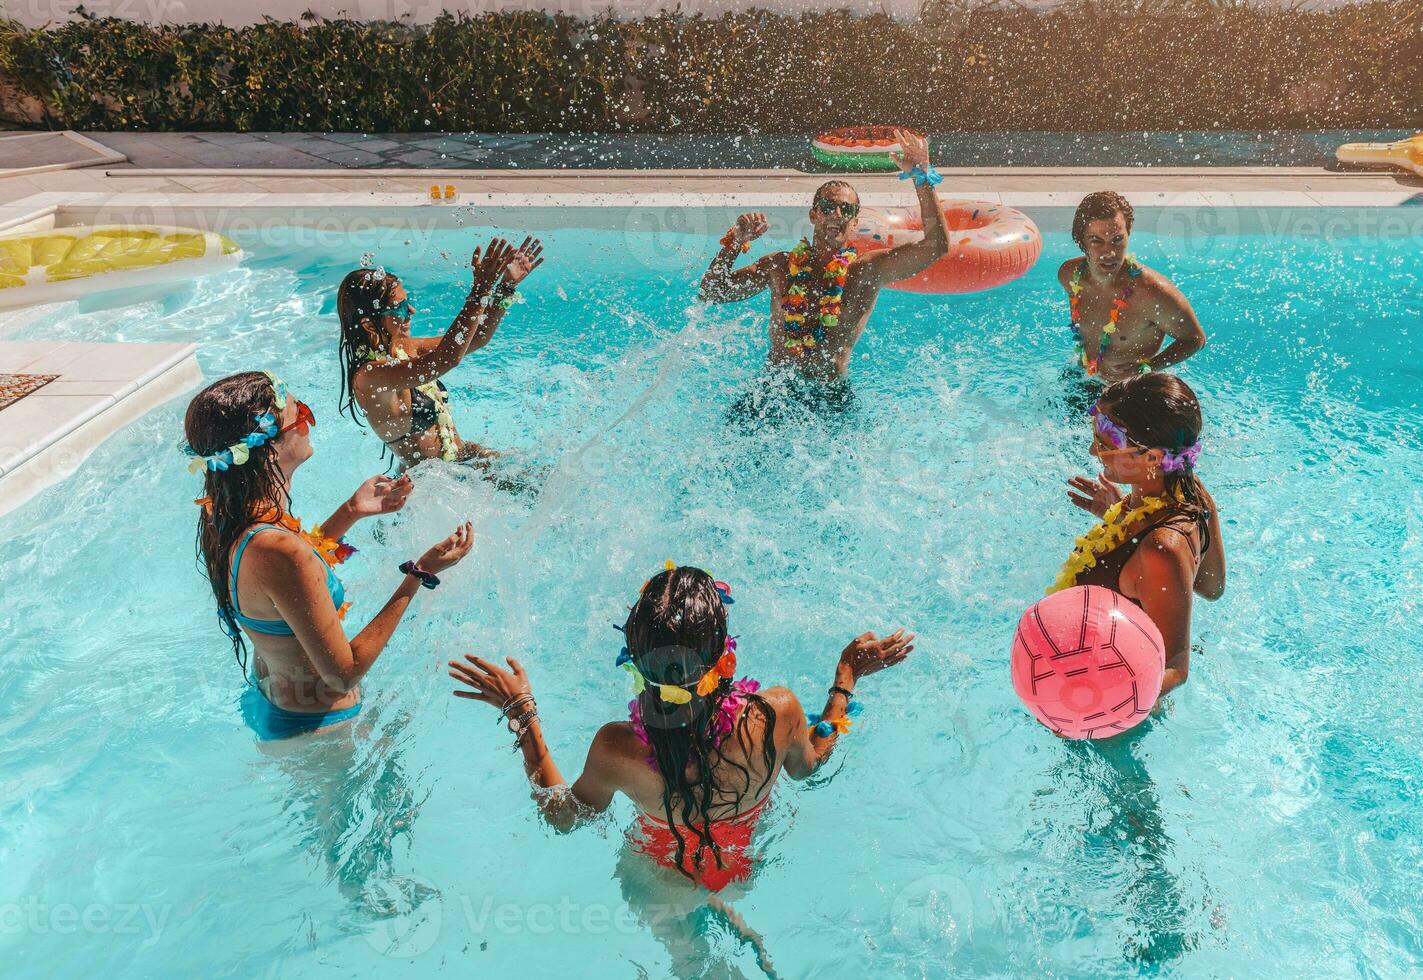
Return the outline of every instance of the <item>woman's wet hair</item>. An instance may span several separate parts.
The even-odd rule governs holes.
[[[397,282],[396,277],[378,269],[361,268],[350,272],[339,285],[337,296],[337,311],[341,329],[338,351],[342,374],[342,395],[339,405],[341,413],[348,414],[358,425],[364,422],[354,396],[354,378],[372,350],[370,337],[362,321],[369,320],[380,331],[379,312],[389,308],[388,297]],[[388,351],[389,337],[384,339]]]
[[[751,769],[723,755],[723,746],[733,735],[718,739],[714,730],[723,699],[732,693],[732,679],[721,677],[715,690],[707,696],[695,695],[683,706],[662,701],[656,684],[692,685],[715,665],[726,649],[727,629],[725,606],[711,576],[691,566],[661,572],[647,583],[624,624],[625,641],[634,665],[649,683],[638,697],[641,714],[657,768],[663,778],[664,817],[677,843],[676,865],[682,872],[687,843],[680,828],[689,828],[694,839],[693,867],[700,868],[708,850],[719,867],[723,866],[720,850],[712,835],[711,811],[741,812],[743,799],[762,793],[775,770],[775,709],[755,693],[742,695],[747,703],[732,731],[747,759],[754,753],[749,722],[754,711],[764,722],[760,752],[766,772],[760,784],[754,789]]]
[[[1073,219],[1071,231],[1072,237],[1079,247],[1085,249],[1086,228],[1090,222],[1098,220],[1108,220],[1119,214],[1123,217],[1128,234],[1131,230],[1134,222],[1134,212],[1132,206],[1125,197],[1115,191],[1100,191],[1089,194],[1080,202]]]
[[[288,499],[286,479],[279,466],[275,441],[252,448],[245,464],[229,466],[226,470],[204,470],[204,494],[209,504],[199,509],[196,556],[208,575],[217,603],[220,623],[233,643],[234,657],[247,675],[247,652],[245,639],[233,615],[234,598],[231,587],[231,554],[234,545],[256,516],[273,507],[285,508]],[[199,456],[210,456],[242,440],[257,428],[256,417],[269,412],[281,419],[272,382],[264,372],[242,372],[212,383],[191,400],[185,415],[184,428],[189,448]]]
[[[1202,412],[1198,399],[1187,383],[1171,373],[1152,372],[1133,376],[1107,386],[1097,405],[1124,429],[1131,440],[1142,447],[1164,449],[1178,454],[1199,442],[1203,424]],[[1190,461],[1185,459],[1182,468],[1163,472],[1167,495],[1182,503],[1184,510],[1198,521],[1201,527],[1202,554],[1210,545],[1210,510],[1202,487]]]

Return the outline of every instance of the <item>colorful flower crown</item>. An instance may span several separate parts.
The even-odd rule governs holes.
[[[276,437],[279,431],[277,414],[285,409],[288,395],[286,386],[277,376],[268,371],[262,371],[270,382],[274,392],[274,410],[255,415],[256,429],[232,445],[209,456],[199,455],[186,441],[180,447],[185,454],[194,458],[187,468],[190,473],[196,474],[205,470],[214,471],[225,471],[231,466],[240,466],[249,461],[251,450],[260,447]]]
[[[697,696],[706,697],[716,690],[722,679],[729,680],[734,677],[737,663],[736,653],[737,645],[735,637],[727,635],[723,652],[714,665],[709,666],[698,680],[681,685],[667,684],[645,677],[633,662],[633,656],[625,645],[615,660],[615,665],[629,672],[633,679],[633,691],[635,695],[641,694],[649,684],[657,687],[662,701],[678,705],[690,703],[694,691]],[[723,605],[734,604],[729,584],[715,579],[714,586]],[[675,570],[678,566],[669,559],[664,565],[666,570]],[[640,593],[646,590],[649,581],[644,582]]]
[[[1164,472],[1192,471],[1202,450],[1202,444],[1198,441],[1192,445],[1180,450],[1166,450],[1163,457],[1161,467]]]
[[[1124,428],[1105,415],[1099,408],[1099,403],[1094,402],[1089,411],[1095,429],[1111,442],[1116,449],[1124,449],[1129,443],[1139,445]],[[1202,445],[1199,440],[1190,446],[1177,450],[1163,448],[1163,457],[1161,467],[1164,472],[1185,472],[1193,469],[1202,451]]]

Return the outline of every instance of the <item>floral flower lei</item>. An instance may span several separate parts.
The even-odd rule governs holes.
[[[787,289],[782,301],[783,328],[788,335],[783,345],[796,356],[803,356],[826,339],[826,328],[838,325],[844,289],[850,266],[857,253],[854,247],[848,246],[840,250],[826,263],[821,277],[826,283],[818,299],[818,319],[816,325],[808,327],[806,323],[809,306],[808,288],[814,277],[810,265],[811,247],[807,240],[803,238],[789,254]]]
[[[1070,326],[1075,337],[1077,359],[1090,377],[1100,372],[1101,361],[1109,345],[1111,336],[1116,332],[1118,321],[1135,290],[1135,280],[1142,275],[1143,269],[1134,256],[1128,254],[1124,260],[1128,278],[1120,297],[1113,300],[1108,323],[1104,326],[1096,356],[1089,359],[1086,353],[1081,329],[1080,306],[1080,295],[1084,287],[1085,259],[1075,269],[1068,287],[1070,295]]]
[[[650,683],[654,684],[662,701],[672,704],[689,704],[693,696],[706,697],[714,693],[723,680],[731,681],[737,666],[737,638],[727,635],[723,652],[694,685],[661,684],[647,679],[632,661],[632,654],[624,645],[614,664],[632,675],[634,698],[629,703],[629,719],[636,735],[644,745],[650,744],[643,718],[639,697]],[[717,745],[732,731],[747,696],[759,690],[760,681],[743,677],[730,683],[730,688],[722,698],[715,717],[711,720],[710,733]],[[730,584],[715,579],[714,586],[723,605],[734,605]],[[670,571],[678,566],[669,559],[663,566]],[[647,762],[655,767],[655,759],[650,755]],[[649,583],[643,582],[643,592]]]
[[[757,692],[760,687],[760,682],[747,676],[732,683],[730,692],[723,697],[709,730],[714,742],[719,745],[734,729],[736,720],[745,702],[747,695]],[[651,745],[644,723],[639,699],[635,697],[629,703],[629,720],[636,735],[642,744]],[[649,755],[649,761],[655,765],[655,760]]]
[[[342,539],[331,538],[324,533],[320,525],[314,525],[308,530],[303,529],[300,520],[278,508],[274,507],[252,517],[252,523],[276,526],[302,537],[329,566],[342,564],[359,550]],[[205,496],[195,499],[194,503],[203,509],[208,515],[212,515],[212,502],[210,497]]]
[[[440,457],[444,462],[455,462],[458,456],[453,417],[449,408],[447,394],[432,380],[414,388],[430,398],[436,409],[436,426],[441,448]],[[410,356],[404,350],[388,353],[367,349],[362,350],[361,358],[368,363],[376,363],[388,361],[408,361]]]
[[[275,439],[279,435],[278,416],[287,407],[288,387],[271,371],[262,371],[274,389],[273,410],[255,414],[255,430],[237,442],[208,456],[199,455],[185,440],[179,448],[192,459],[188,467],[190,473],[197,474],[207,470],[218,472],[227,471],[231,466],[243,466],[249,461],[251,452]]]
[[[1076,540],[1074,549],[1064,563],[1055,580],[1045,591],[1050,595],[1076,585],[1079,575],[1097,564],[1098,559],[1114,550],[1126,540],[1129,528],[1142,519],[1168,506],[1169,502],[1165,497],[1148,497],[1138,506],[1123,514],[1127,500],[1120,500],[1108,509],[1099,523]]]
[[[343,564],[359,550],[345,542],[344,538],[334,539],[326,535],[319,524],[313,526],[308,530],[304,529],[298,519],[278,508],[274,507],[252,518],[253,523],[275,526],[294,533],[308,543],[328,567]],[[203,496],[193,501],[211,517],[212,512],[212,502],[210,497]],[[346,600],[337,611],[338,618],[343,620],[352,603]]]
[[[257,518],[257,522],[277,526],[296,534],[308,543],[328,567],[342,564],[358,550],[341,539],[333,539],[326,535],[319,524],[314,525],[308,530],[303,528],[300,521],[295,517],[276,508],[274,508]],[[338,619],[344,621],[347,612],[352,605],[352,601],[345,601],[337,610]]]

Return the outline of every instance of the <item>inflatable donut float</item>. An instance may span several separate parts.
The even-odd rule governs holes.
[[[943,210],[949,230],[949,252],[916,276],[891,284],[889,288],[916,293],[947,294],[983,291],[1012,282],[1030,270],[1042,254],[1042,236],[1034,222],[1018,209],[987,202],[955,200],[943,202]],[[923,224],[918,207],[885,209],[864,208],[849,241],[862,255],[923,239]]]
[[[861,171],[893,171],[899,169],[890,154],[901,149],[894,134],[896,129],[903,129],[924,138],[924,133],[904,127],[878,126],[853,126],[830,130],[815,137],[811,144],[812,156],[821,164],[839,169]]]

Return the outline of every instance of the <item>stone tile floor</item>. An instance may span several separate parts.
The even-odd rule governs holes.
[[[94,133],[90,136],[128,156],[133,168],[215,167],[324,168],[558,169],[793,168],[811,172],[825,171],[811,159],[805,136],[533,134],[179,133]],[[1400,130],[1258,133],[960,133],[931,135],[936,164],[959,167],[1287,166],[1334,167],[1333,149],[1342,142],[1398,139],[1409,134]]]

